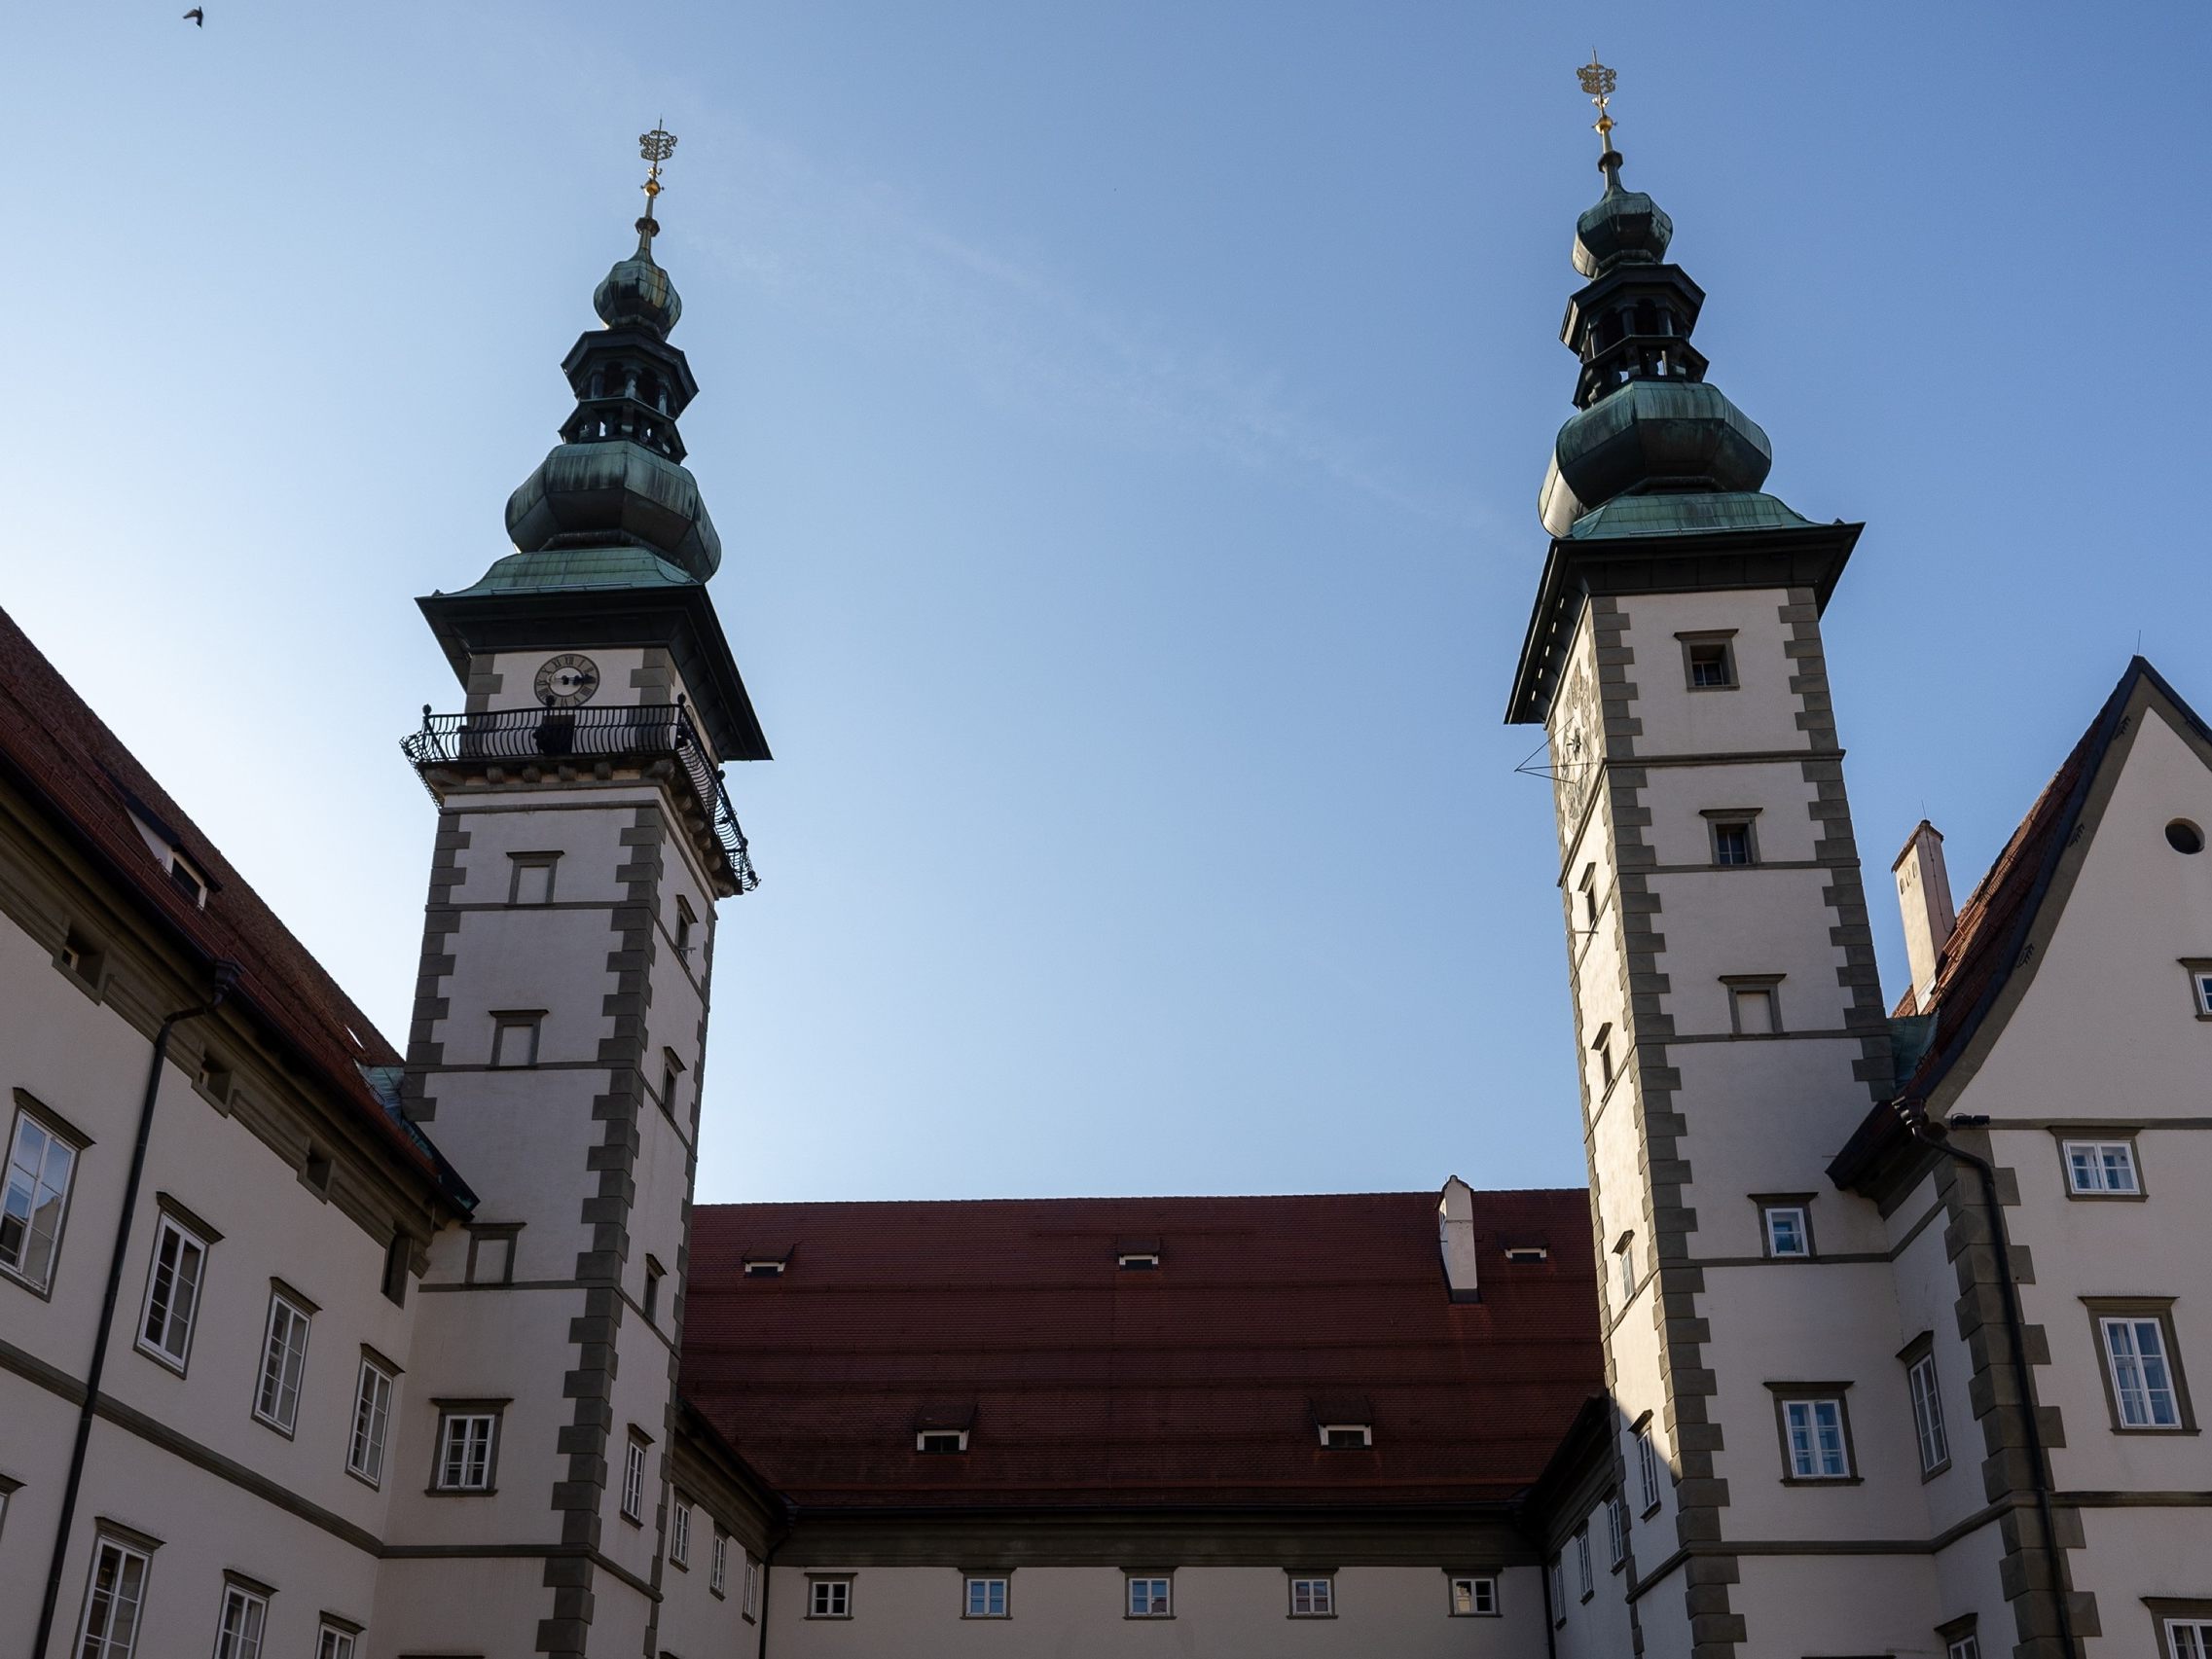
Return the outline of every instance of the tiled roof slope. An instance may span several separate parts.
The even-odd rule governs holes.
[[[1507,1500],[1531,1485],[1602,1376],[1586,1198],[1580,1189],[1475,1193],[1481,1299],[1455,1303],[1442,1277],[1435,1194],[705,1206],[694,1210],[681,1390],[802,1510],[1157,1507],[1162,1505],[1393,1507]],[[1316,1418],[1372,1416],[1372,1451],[1323,1451]],[[972,1421],[965,1456],[918,1454],[918,1426]],[[744,1257],[790,1251],[780,1278],[743,1278]],[[1117,1248],[1158,1245],[1158,1271],[1118,1270]],[[1548,1260],[1507,1263],[1502,1242],[1545,1242]]]
[[[417,1131],[390,1112],[360,1068],[398,1066],[401,1057],[122,742],[90,708],[4,610],[0,610],[0,763],[56,814],[65,829],[165,926],[210,961],[229,958],[241,970],[234,992],[407,1164],[442,1182],[451,1195],[465,1201],[466,1189]],[[176,842],[211,884],[203,908],[197,907],[172,884],[131,820],[131,799]]]

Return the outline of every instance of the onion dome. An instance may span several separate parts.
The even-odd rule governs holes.
[[[594,309],[608,327],[640,326],[666,337],[681,316],[681,301],[668,275],[653,260],[650,247],[651,233],[644,228],[652,221],[639,220],[639,245],[635,255],[614,265],[593,295]]]
[[[1618,177],[1620,154],[1609,150],[1605,158],[1608,188],[1600,201],[1584,211],[1577,220],[1573,254],[1574,269],[1585,278],[1595,277],[1622,263],[1658,264],[1664,259],[1674,229],[1670,218],[1646,193],[1624,191]]]

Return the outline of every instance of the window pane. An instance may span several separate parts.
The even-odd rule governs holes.
[[[2098,1189],[2098,1167],[2090,1148],[2083,1144],[2069,1147],[2069,1163],[2072,1188],[2079,1192],[2092,1192]]]
[[[2115,1192],[2131,1192],[2135,1190],[2135,1182],[2131,1149],[2125,1144],[2107,1145],[2101,1149],[2105,1189]]]

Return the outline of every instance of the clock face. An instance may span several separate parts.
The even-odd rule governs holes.
[[[549,659],[539,669],[535,677],[535,689],[540,702],[550,707],[573,707],[588,702],[599,687],[599,670],[590,659],[577,654],[562,654]]]

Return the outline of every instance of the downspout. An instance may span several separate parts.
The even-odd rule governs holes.
[[[758,1627],[755,1659],[766,1659],[768,1642],[770,1601],[773,1578],[772,1568],[775,1557],[782,1542],[789,1537],[787,1530],[764,1550],[761,1568],[760,1601],[758,1610]]]
[[[159,1089],[172,1032],[177,1026],[212,1013],[222,1005],[238,976],[237,964],[225,960],[214,963],[214,992],[207,1002],[169,1014],[162,1021],[154,1040],[128,1172],[72,1453],[37,1630],[30,1651],[33,1659],[42,1659],[50,1641],[107,1355],[138,1196],[141,1187]]]
[[[2063,1650],[2069,1657],[2079,1652],[2073,1630],[2064,1555],[2056,1537],[2049,1477],[2024,1336],[2024,1322],[2010,1260],[2009,1234],[2000,1202],[1994,1165],[1977,1155],[1948,1143],[1946,1130],[1930,1123],[1921,1104],[1900,1100],[1896,1108],[1908,1131],[1923,1143],[1976,1170],[1993,1231],[1998,1278],[2012,1359],[2022,1401],[2034,1489]],[[1959,1115],[1948,1119],[1949,1126],[1976,1129],[1989,1123],[1987,1115]]]
[[[1558,1627],[1551,1600],[1552,1573],[1549,1559],[1539,1561],[1540,1577],[1543,1592],[1543,1619],[1547,1659],[1557,1659],[1556,1631]]]

